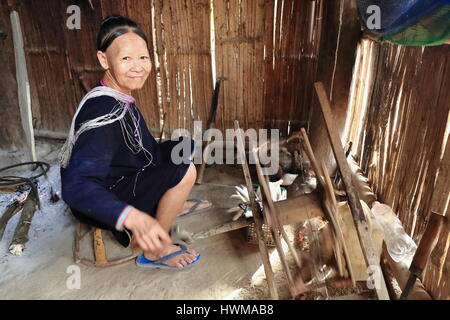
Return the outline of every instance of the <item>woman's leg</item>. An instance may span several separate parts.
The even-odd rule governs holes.
[[[194,164],[191,163],[185,175],[181,181],[174,187],[166,191],[163,195],[159,201],[155,217],[161,225],[166,231],[169,231],[177,215],[181,212],[186,201],[192,188],[195,183],[196,177],[196,170]]]
[[[191,163],[187,172],[179,184],[165,192],[159,201],[155,217],[161,225],[166,231],[169,231],[177,215],[181,212],[196,179],[196,170],[194,164]],[[193,250],[189,249],[190,254],[185,254],[179,255],[165,262],[165,264],[173,266],[182,267],[187,264],[196,259],[197,253]],[[171,253],[180,250],[179,246],[169,245],[160,253],[146,252],[144,253],[146,258],[153,260],[158,259]]]

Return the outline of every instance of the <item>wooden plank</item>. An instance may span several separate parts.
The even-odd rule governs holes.
[[[322,83],[316,81],[315,86],[316,92],[320,103],[323,117],[325,121],[327,131],[336,160],[339,168],[349,201],[350,208],[351,208],[366,262],[369,267],[372,266],[379,268],[380,263],[379,259],[376,255],[369,232],[368,226],[358,194],[352,179],[352,174],[345,156],[340,137],[339,136],[332,121],[330,104],[324,87]],[[381,282],[379,286],[375,286],[378,299],[383,300],[389,300],[389,297],[384,279],[384,278],[381,272],[379,274]]]
[[[19,103],[22,127],[25,133],[28,146],[29,157],[30,161],[37,161],[36,154],[33,128],[32,117],[33,119],[31,108],[31,98],[30,85],[28,77],[27,65],[25,55],[23,38],[19,15],[17,11],[13,10],[10,14],[15,55],[16,75],[18,90]]]
[[[93,244],[94,248],[95,262],[100,264],[108,262],[107,261],[106,250],[102,235],[102,229],[96,228],[94,228],[93,235]]]
[[[356,281],[353,269],[350,260],[349,251],[345,242],[343,232],[341,226],[337,217],[337,202],[334,190],[328,170],[325,165],[325,163],[322,159],[322,173],[325,179],[326,184],[325,186],[325,190],[327,197],[325,200],[325,207],[329,209],[328,215],[330,220],[332,224],[338,241],[336,246],[337,254],[336,253],[338,266],[342,270],[341,252],[341,248],[345,259],[349,275],[351,279],[353,287],[356,287]],[[342,274],[342,271],[339,272]]]
[[[314,192],[310,194],[304,195],[297,197],[275,202],[274,203],[275,209],[276,207],[276,212],[280,225],[287,225],[296,223],[310,219],[316,217],[324,217],[323,211],[321,207],[321,203],[318,197]]]

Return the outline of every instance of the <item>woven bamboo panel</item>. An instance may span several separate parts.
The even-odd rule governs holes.
[[[12,37],[8,37],[11,32],[11,27],[9,13],[5,2],[0,2],[0,63],[2,67],[0,70],[0,76],[2,80],[0,82],[0,96],[2,115],[0,118],[0,148],[4,148],[7,150],[15,150],[20,149],[26,146],[26,138],[22,128],[18,102],[18,92],[15,72],[14,55],[14,50]]]
[[[218,0],[213,2],[214,6],[217,75],[229,78],[224,82],[220,97],[217,123],[220,128],[233,128],[233,121],[238,120],[243,128],[254,127],[261,127],[263,116],[263,86],[264,76],[263,72],[264,52],[264,17],[265,5],[270,2],[261,0],[249,1],[234,1]]]
[[[32,105],[36,128],[52,131],[67,131],[76,107],[86,91],[97,84],[103,73],[96,57],[95,42],[100,20],[111,14],[121,14],[136,20],[145,30],[155,62],[152,72],[144,88],[135,94],[140,108],[153,134],[159,133],[162,116],[166,112],[166,136],[176,129],[185,128],[192,130],[194,120],[201,120],[205,123],[208,116],[213,88],[211,45],[211,17],[214,21],[214,33],[216,75],[229,78],[223,85],[219,105],[217,125],[220,129],[232,128],[234,119],[239,120],[243,128],[276,127],[286,133],[290,122],[305,122],[308,118],[316,60],[303,57],[301,52],[315,55],[306,44],[308,1],[282,0],[278,1],[252,0],[247,1],[211,0],[145,0],[141,1],[123,0],[94,0],[77,3],[81,10],[81,30],[70,30],[66,27],[67,7],[73,4],[68,0],[46,2],[30,0],[15,5],[23,21],[27,58],[31,82]]]
[[[64,132],[68,130],[73,115],[79,102],[88,89],[94,87],[102,77],[104,71],[99,64],[96,55],[96,37],[101,20],[111,14],[117,14],[128,15],[142,26],[149,40],[151,55],[153,55],[152,22],[150,0],[140,1],[121,0],[107,1],[94,0],[91,7],[88,1],[77,3],[81,11],[81,29],[69,30],[66,26],[66,21],[69,16],[66,12],[68,6],[74,4],[68,0],[49,2],[32,0],[25,2],[21,2],[17,6],[22,22],[24,39],[32,96],[32,106],[35,128],[59,132]],[[153,132],[159,132],[160,115],[157,103],[156,80],[156,71],[154,67],[145,87],[135,94],[140,108],[149,126]]]
[[[194,120],[206,121],[212,94],[212,79],[210,33],[210,5],[208,0],[164,1],[154,0],[157,55],[160,68],[162,107],[163,112],[167,114],[166,123],[166,128],[169,133],[178,128],[185,128],[192,130]]]
[[[443,151],[444,143],[448,138],[447,128],[450,108],[450,92],[446,89],[450,84],[450,66],[449,62],[450,50],[447,46],[422,48],[404,47],[388,44],[364,44],[364,55],[374,55],[370,57],[359,57],[360,62],[355,75],[355,93],[350,110],[357,115],[349,131],[349,136],[355,143],[355,151],[376,193],[381,201],[390,205],[400,218],[407,232],[417,241],[421,238],[430,213],[433,208],[432,198]],[[435,298],[448,299],[449,242],[447,225],[433,254],[424,277],[426,287]],[[448,201],[449,188],[447,178],[445,184],[440,186],[441,194],[439,198]],[[437,211],[445,215],[445,205],[441,205]],[[369,72],[373,78],[373,82],[362,83],[367,79]],[[366,111],[362,110],[363,103],[367,103]],[[361,93],[368,89],[366,97]]]

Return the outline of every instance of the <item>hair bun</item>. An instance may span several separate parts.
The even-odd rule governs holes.
[[[123,18],[119,15],[113,15],[106,17],[101,23],[101,25],[103,25],[107,22],[111,20],[116,20],[114,19]]]
[[[100,29],[98,33],[96,42],[97,46],[97,50],[105,52],[114,39],[128,32],[132,32],[138,35],[148,44],[148,42],[144,32],[139,25],[135,22],[128,18],[118,15],[112,15],[105,18],[101,23]]]

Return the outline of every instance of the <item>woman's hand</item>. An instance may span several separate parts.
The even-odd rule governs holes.
[[[136,239],[137,242],[143,251],[149,251],[156,254],[160,252],[167,244],[171,244],[172,241],[168,233],[164,230],[156,219],[145,213],[135,208],[132,208],[124,222],[125,227],[131,230]]]

